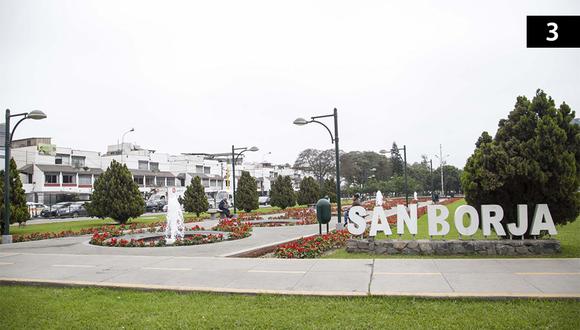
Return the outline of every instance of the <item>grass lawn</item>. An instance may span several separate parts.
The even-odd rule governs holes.
[[[532,257],[559,257],[561,258],[580,257],[580,216],[575,222],[562,226],[557,226],[558,235],[555,238],[559,239],[561,243],[562,253],[557,255],[537,256],[529,256]],[[362,253],[347,253],[345,249],[338,249],[322,257],[325,258],[355,259],[382,258],[490,258],[486,256],[471,255],[467,256],[447,256],[439,255],[435,256],[428,255],[424,256],[392,255],[378,255]],[[418,230],[417,239],[429,239],[427,220],[427,215],[424,215],[418,219]],[[466,204],[464,200],[461,200],[448,205],[450,217],[449,221],[453,221],[452,216],[458,206]],[[457,239],[459,236],[454,224],[450,224],[451,230],[445,239]],[[481,229],[476,234],[470,238],[474,239],[484,239]],[[402,239],[412,239],[412,235],[407,233],[402,235]],[[385,235],[381,233],[377,235],[376,239],[386,239]],[[512,256],[490,256],[494,258],[509,258]],[[494,233],[489,239],[498,239]],[[394,235],[390,237],[395,240],[398,235]],[[443,239],[440,237],[434,237],[434,239]],[[467,215],[463,220],[467,222]],[[395,227],[391,228],[395,233]],[[516,256],[520,258],[524,256]]]
[[[183,328],[282,328],[290,329],[313,328],[336,328],[340,329],[361,328],[450,329],[480,328],[485,329],[515,328],[520,329],[576,329],[580,320],[580,300],[500,300],[450,299],[428,299],[385,297],[312,297],[257,295],[234,295],[199,293],[152,292],[95,288],[67,288],[0,286],[0,317],[3,329],[28,328],[61,328],[113,329],[126,328],[134,329]]]
[[[33,233],[58,232],[68,230],[77,231],[83,228],[99,227],[105,225],[113,225],[117,223],[110,218],[100,219],[95,218],[95,219],[76,221],[42,224],[33,224],[35,221],[29,221],[27,225],[22,227],[15,226],[11,226],[10,231],[12,235],[20,235]],[[155,215],[145,216],[130,220],[127,224],[134,223],[150,223],[165,220],[165,216],[160,214],[161,215]]]

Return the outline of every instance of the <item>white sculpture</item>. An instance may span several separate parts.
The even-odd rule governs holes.
[[[166,228],[165,232],[166,244],[170,245],[174,243],[176,239],[183,239],[185,230],[182,208],[178,201],[177,194],[175,193],[175,189],[174,187],[168,197],[168,205],[166,219]]]
[[[379,191],[377,191],[376,196],[375,207],[382,207],[383,203],[383,196],[381,192]]]
[[[418,199],[418,195],[416,191],[414,193],[414,200],[417,201]]]

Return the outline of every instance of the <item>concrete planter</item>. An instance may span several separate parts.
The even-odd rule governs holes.
[[[346,252],[357,253],[387,254],[424,255],[492,255],[515,256],[556,254],[561,252],[560,242],[556,239],[520,240],[407,240],[385,240],[363,239],[350,239],[347,243]]]

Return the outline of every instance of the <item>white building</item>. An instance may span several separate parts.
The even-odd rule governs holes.
[[[168,189],[175,188],[182,195],[194,176],[200,177],[208,197],[215,197],[218,191],[226,191],[232,193],[231,177],[232,173],[231,158],[228,154],[219,155],[191,154],[171,155],[140,147],[131,143],[108,145],[106,153],[61,147],[52,144],[51,138],[37,137],[12,141],[12,155],[18,166],[25,191],[27,195],[27,200],[51,205],[58,202],[72,200],[89,200],[92,193],[95,180],[107,169],[113,160],[126,165],[131,173],[143,196],[147,198],[152,195],[165,196]],[[248,171],[257,181],[257,191],[262,195],[269,195],[273,181],[280,175],[290,175],[296,191],[305,173],[293,169],[288,165],[274,165],[270,163],[243,163],[243,157],[239,157],[236,167],[236,183],[238,182],[242,171]]]

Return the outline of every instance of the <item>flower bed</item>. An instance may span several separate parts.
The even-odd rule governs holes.
[[[150,229],[141,229],[131,230],[127,232],[95,232],[91,239],[90,244],[103,246],[116,247],[160,247],[167,246],[166,240],[163,234],[165,230],[165,223],[162,227]],[[227,237],[220,233],[203,233],[204,228],[196,225],[186,233],[185,238],[175,240],[173,246],[182,246],[206,244],[211,243],[228,240],[234,240],[244,238],[250,236],[252,227],[250,224],[242,224],[239,220],[229,219],[222,219],[211,231],[226,232],[229,234]],[[159,235],[140,239],[125,239],[119,237],[124,236],[142,233],[160,233]],[[199,231],[199,233],[190,233],[192,232]]]
[[[352,235],[346,230],[342,230],[338,231],[333,231],[330,233],[322,235],[318,235],[299,239],[293,242],[280,245],[275,250],[274,255],[279,258],[316,258],[326,251],[336,248],[344,247],[348,239]]]
[[[162,228],[157,231],[164,231],[165,221],[158,221],[151,223],[134,223],[118,225],[105,225],[98,227],[85,228],[75,231],[68,230],[55,233],[51,232],[43,233],[34,233],[22,235],[13,235],[13,242],[23,242],[47,239],[81,236],[84,235],[90,235],[97,233],[109,232],[110,233],[119,232],[119,237],[122,232],[129,230],[148,229],[151,233],[157,228]],[[184,223],[198,222],[208,217],[202,216],[198,218],[189,216],[184,219]]]

